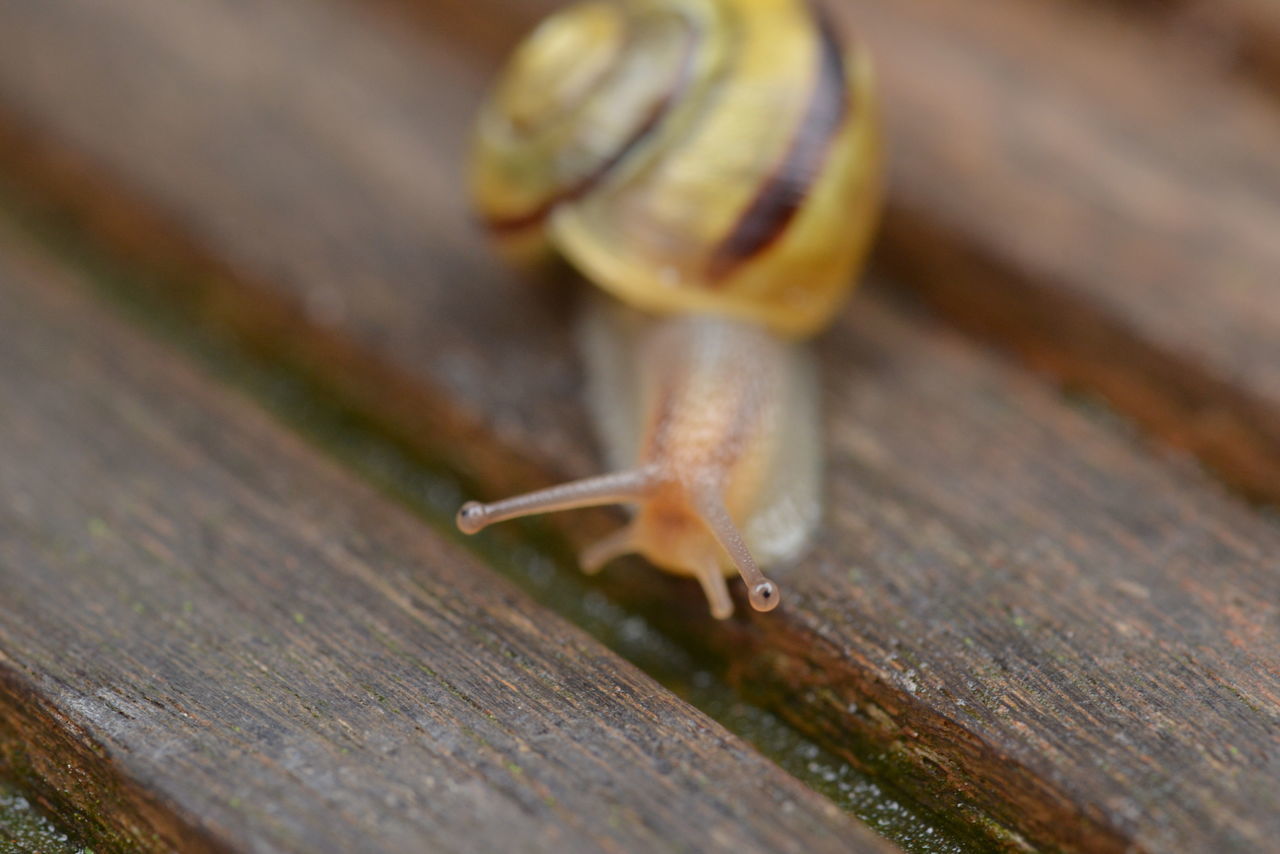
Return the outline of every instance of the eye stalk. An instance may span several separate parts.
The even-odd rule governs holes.
[[[590,477],[488,504],[472,501],[466,503],[457,513],[456,522],[460,530],[467,534],[475,534],[492,524],[511,519],[572,509],[636,502],[641,500],[653,482],[654,474],[648,467]]]

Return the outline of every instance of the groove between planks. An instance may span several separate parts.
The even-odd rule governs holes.
[[[1135,439],[1066,406],[1043,387],[871,290],[821,343],[830,438],[830,513],[819,546],[788,576],[784,611],[716,626],[706,619],[695,590],[632,565],[611,570],[603,584],[614,596],[667,621],[691,646],[720,655],[730,676],[804,729],[856,759],[881,750],[901,779],[938,805],[977,809],[1036,843],[1076,850],[1255,850],[1280,833],[1274,795],[1280,751],[1279,530],[1187,468],[1155,457]],[[465,124],[480,89],[479,72],[446,36],[412,35],[342,4],[277,2],[254,11],[207,0],[178,7],[130,0],[107,10],[19,4],[8,12],[40,49],[24,51],[25,77],[0,67],[0,99],[11,162],[108,240],[157,266],[207,274],[185,298],[199,315],[332,380],[353,401],[427,449],[449,448],[451,462],[497,493],[594,471],[566,329],[571,294],[532,290],[501,270],[468,223],[457,179]],[[599,532],[607,515],[558,521],[578,541]],[[132,117],[128,127],[103,122],[120,110]]]

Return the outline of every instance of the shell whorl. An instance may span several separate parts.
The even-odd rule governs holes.
[[[863,51],[844,51],[824,17],[806,0],[595,0],[566,8],[545,20],[516,51],[480,117],[471,179],[481,215],[496,232],[516,235],[539,231],[585,275],[622,300],[649,311],[718,313],[760,322],[787,336],[809,335],[826,325],[852,285],[876,218],[879,199],[878,131],[869,60]]]

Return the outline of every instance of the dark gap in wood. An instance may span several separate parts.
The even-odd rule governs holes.
[[[1035,279],[936,223],[929,215],[901,205],[890,205],[874,258],[896,281],[909,282],[911,289],[965,331],[1006,351],[1033,369],[1067,387],[1097,394],[1160,440],[1203,461],[1220,478],[1251,501],[1266,504],[1280,503],[1280,414],[1242,388],[1211,374],[1179,352],[1159,349],[1089,303],[1072,298],[1069,290]],[[1051,341],[1043,335],[1046,328],[1057,330]]]
[[[128,854],[135,851],[164,849],[202,854],[232,854],[232,849],[223,845],[203,827],[170,804],[161,803],[120,769],[98,742],[45,700],[0,652],[0,766],[9,770],[19,785],[41,806],[96,851]]]

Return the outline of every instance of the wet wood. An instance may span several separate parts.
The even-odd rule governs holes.
[[[464,551],[324,459],[258,412],[89,303],[62,271],[22,250],[3,232],[0,247],[0,774],[17,775],[98,851],[792,851],[897,851],[644,675],[531,601]]]
[[[607,571],[601,588],[666,624],[753,694],[846,755],[877,762],[924,797],[973,819],[1007,845],[1040,844],[1078,851],[1258,851],[1280,835],[1280,528],[1102,414],[1081,408],[872,288],[820,344],[826,379],[831,510],[817,549],[787,576],[781,611],[715,624],[694,585],[663,578],[634,562]],[[162,290],[197,315],[327,382],[408,442],[442,455],[493,495],[596,471],[569,344],[570,288],[535,289],[502,270],[469,222],[458,178],[466,128],[484,73],[448,31],[408,33],[393,20],[340,4],[120,1],[110,8],[32,3],[0,8],[0,32],[23,31],[25,48],[0,52],[0,116],[8,162],[123,254],[169,273]],[[1211,406],[1224,432],[1243,432],[1250,458],[1265,461],[1266,418],[1245,430],[1235,397],[1267,414],[1272,319],[1255,264],[1272,256],[1247,212],[1267,210],[1267,175],[1244,180],[1272,126],[1265,112],[1240,113],[1260,129],[1220,168],[1205,149],[1231,143],[1230,122],[1200,130],[1177,152],[1149,124],[1171,106],[1164,98],[1129,120],[1116,104],[1126,91],[1155,96],[1150,76],[1111,55],[1129,36],[1098,32],[1102,70],[1133,70],[1107,90],[1069,47],[1010,39],[989,62],[957,5],[922,0],[866,14],[868,33],[906,51],[884,63],[894,108],[897,194],[886,233],[885,264],[903,278],[953,277],[930,294],[948,306],[962,281],[998,338],[1041,314],[1037,365],[1085,365],[1071,376],[1105,389],[1103,362],[1167,416],[1175,404]],[[1111,236],[1139,220],[1140,197],[1124,195],[1146,162],[1179,227],[1153,225],[1125,243]],[[1221,250],[1191,253],[1200,219],[1192,199],[1228,206]],[[1203,277],[1177,278],[1183,262],[1213,265],[1239,262],[1238,287],[1203,291]],[[556,520],[577,543],[599,534],[612,518],[599,512]],[[975,21],[1015,36],[1028,18],[1009,7],[1009,24],[975,11]],[[968,92],[980,132],[966,137],[962,105],[942,102]],[[1046,77],[1029,59],[1038,47],[1047,66],[1062,58],[1062,77]],[[1089,217],[1095,205],[1120,207],[1104,230]],[[1159,249],[1157,268],[1174,277],[1165,289],[1142,261]],[[1037,165],[1080,138],[1054,171]],[[1061,115],[1088,119],[1071,135],[1055,123]],[[969,86],[989,94],[1002,112],[991,114]],[[1191,444],[1211,432],[1199,421],[1187,427]],[[1186,157],[1204,168],[1189,189]],[[930,73],[905,76],[913,54]],[[1113,185],[1125,193],[1096,202]]]

